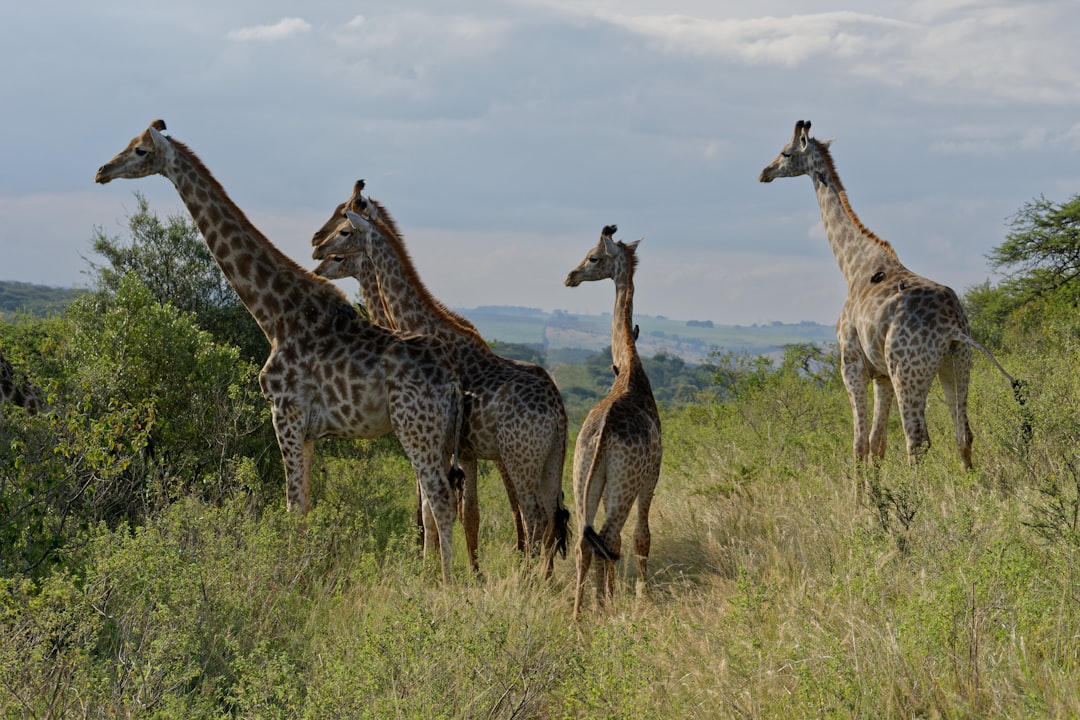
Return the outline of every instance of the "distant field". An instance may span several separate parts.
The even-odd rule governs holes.
[[[660,317],[639,315],[636,320],[640,330],[638,341],[639,351],[647,357],[665,351],[676,355],[689,362],[703,362],[714,349],[743,351],[753,353],[770,353],[792,343],[835,343],[834,327],[808,322],[793,324],[774,323],[767,325],[711,325],[706,322],[690,322]],[[495,306],[457,310],[475,324],[487,340],[536,345],[549,349],[582,348],[596,350],[610,345],[611,315],[574,315],[559,311],[550,313],[541,310]]]
[[[640,315],[635,319],[640,329],[638,348],[643,356],[650,357],[663,352],[671,353],[689,363],[702,363],[717,349],[762,354],[773,353],[792,343],[835,343],[834,327],[808,322],[793,324],[774,323],[766,325],[713,325],[708,321],[676,320],[660,316]],[[576,315],[561,311],[549,312],[537,309],[507,306],[486,306],[457,310],[475,324],[486,340],[536,346],[546,350],[581,349],[595,351],[610,345],[611,315]],[[59,312],[83,290],[51,287],[0,280],[0,317],[23,313],[44,317]]]

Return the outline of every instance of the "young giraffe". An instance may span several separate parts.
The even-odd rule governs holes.
[[[583,600],[585,579],[594,554],[596,559],[597,603],[602,604],[613,595],[615,563],[621,547],[621,531],[633,504],[637,502],[637,520],[634,536],[638,575],[637,584],[639,594],[644,587],[651,537],[648,523],[650,507],[659,475],[662,456],[661,423],[651,387],[636,348],[636,329],[633,324],[633,276],[637,264],[636,249],[640,240],[628,244],[612,240],[617,226],[611,225],[603,228],[599,242],[567,277],[565,284],[573,288],[584,282],[610,278],[615,282],[616,294],[612,325],[612,356],[616,377],[608,396],[590,411],[577,438],[574,456],[573,491],[582,535],[577,544],[577,579],[574,609],[575,618],[579,617]],[[599,533],[591,527],[602,498],[604,502],[605,522]]]
[[[285,466],[288,508],[305,514],[310,508],[309,474],[314,440],[328,436],[371,438],[395,431],[411,462],[437,526],[443,578],[449,580],[454,512],[447,472],[463,415],[460,385],[447,363],[445,346],[435,339],[395,333],[367,322],[356,311],[342,291],[324,279],[316,277],[285,256],[252,225],[197,156],[183,144],[164,135],[165,123],[158,119],[96,173],[95,181],[103,184],[117,178],[139,178],[159,173],[173,183],[226,277],[269,340],[272,349],[260,375],[260,386],[272,405],[272,419]]]
[[[21,383],[17,381],[14,369],[0,350],[0,404],[10,403],[25,409],[28,414],[35,414],[41,410],[44,405],[40,388],[24,378]]]
[[[985,348],[971,337],[969,326],[958,297],[952,289],[915,274],[902,265],[891,245],[866,228],[852,209],[829,152],[829,144],[810,137],[810,121],[797,121],[792,139],[772,163],[762,171],[759,180],[767,183],[778,177],[811,175],[829,242],[849,289],[837,326],[842,376],[853,409],[854,431],[853,454],[857,461],[869,462],[871,453],[879,459],[885,455],[888,418],[894,393],[898,400],[909,460],[914,461],[929,448],[930,440],[925,419],[925,407],[934,376],[938,375],[953,420],[956,443],[964,468],[971,468],[972,435],[966,410],[973,348],[981,350],[1017,389],[1017,383]],[[872,427],[867,430],[867,384],[874,383],[874,406]]]
[[[544,548],[546,572],[551,573],[554,549],[565,553],[567,512],[562,503],[562,470],[565,454],[567,422],[560,394],[546,371],[534,364],[507,359],[495,354],[470,322],[447,308],[432,296],[421,280],[392,217],[376,200],[362,197],[363,181],[357,182],[352,197],[344,205],[345,217],[338,210],[313,237],[314,257],[323,261],[314,272],[330,279],[352,275],[360,279],[366,303],[385,306],[396,329],[432,334],[453,347],[457,370],[469,403],[460,463],[466,477],[461,512],[467,543],[476,569],[479,519],[476,485],[476,459],[493,459],[504,480],[518,532],[518,547],[532,553]],[[369,264],[375,273],[377,288],[364,276],[362,266]],[[382,302],[370,296],[378,291]]]

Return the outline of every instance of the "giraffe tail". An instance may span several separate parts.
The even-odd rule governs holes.
[[[562,558],[566,558],[567,554],[570,534],[569,525],[570,511],[563,506],[560,492],[560,501],[555,513],[555,544],[554,549]]]
[[[593,552],[603,559],[614,562],[619,559],[619,553],[612,551],[590,524],[595,515],[597,508],[593,506],[594,501],[598,501],[603,488],[599,490],[594,500],[591,486],[596,480],[597,466],[601,459],[601,452],[602,440],[606,424],[606,417],[597,429],[595,435],[591,440],[594,446],[593,453],[585,479],[583,491],[583,497],[578,498],[578,503],[586,509],[585,519],[583,523],[582,538],[589,546]]]
[[[1016,378],[1007,372],[988,349],[968,335],[963,333],[957,333],[957,339],[966,343],[978,350],[988,358],[991,362],[1009,381],[1017,404],[1023,408],[1027,401],[1027,385],[1026,381]],[[1030,410],[1026,410],[1024,414],[1025,418],[1021,430],[1022,436],[1025,441],[1030,440],[1033,434],[1033,426]]]
[[[956,332],[955,339],[965,343],[978,350],[989,359],[992,364],[1008,379],[1016,394],[1019,388],[1023,383],[1015,378],[1009,373],[1004,368],[987,348],[969,335],[961,332]],[[1023,401],[1018,397],[1018,401],[1023,405]]]
[[[583,539],[587,542],[594,553],[605,560],[614,562],[618,560],[620,556],[619,553],[614,552],[608,548],[602,539],[592,526],[586,526],[583,531]]]
[[[466,404],[464,394],[459,385],[455,384],[455,391],[452,395],[451,415],[452,419],[449,430],[452,436],[448,441],[447,445],[451,448],[450,467],[448,473],[448,480],[455,493],[456,498],[459,504],[463,496],[465,474],[460,465],[461,441],[465,423]]]

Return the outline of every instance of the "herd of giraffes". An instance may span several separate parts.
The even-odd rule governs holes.
[[[549,577],[556,552],[566,553],[570,513],[563,502],[562,475],[567,443],[567,417],[556,384],[541,366],[497,356],[471,323],[434,298],[421,281],[393,217],[358,183],[312,238],[316,267],[310,272],[282,253],[250,222],[190,148],[165,134],[165,122],[156,120],[96,172],[95,183],[160,174],[173,183],[224,274],[270,342],[270,352],[258,380],[271,405],[273,425],[285,467],[287,508],[306,514],[311,507],[309,479],[314,441],[322,437],[373,438],[394,432],[415,472],[425,557],[439,551],[443,581],[451,578],[451,537],[456,518],[463,524],[470,563],[478,573],[477,459],[492,460],[502,477],[514,517],[518,548],[529,557],[539,556]],[[973,347],[986,355],[1016,387],[1017,383],[972,335],[956,292],[902,266],[891,245],[867,229],[853,212],[826,143],[811,137],[809,121],[798,121],[792,139],[760,175],[760,182],[808,174],[812,179],[829,242],[849,289],[837,326],[841,371],[853,410],[855,461],[868,464],[885,455],[887,421],[895,395],[911,462],[930,446],[924,408],[934,376],[939,377],[953,420],[956,443],[963,467],[971,468],[972,434],[966,411]],[[597,604],[603,605],[612,595],[623,526],[636,505],[637,521],[633,537],[639,592],[643,590],[650,547],[649,511],[660,472],[662,448],[660,416],[636,346],[633,305],[637,244],[614,240],[617,227],[610,224],[565,281],[566,287],[610,278],[615,286],[611,352],[615,377],[609,394],[590,411],[578,435],[573,458],[573,497],[577,520],[575,618],[581,613],[586,574],[595,559]],[[0,354],[0,400],[38,410],[41,398],[25,382],[20,386],[10,365]],[[330,279],[356,278],[368,314],[362,314]],[[872,425],[866,424],[869,383],[875,388]],[[604,526],[593,528],[601,502],[604,508]]]

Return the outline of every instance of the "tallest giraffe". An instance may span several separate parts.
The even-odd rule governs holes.
[[[972,434],[967,413],[967,405],[973,347],[982,351],[1017,387],[1015,382],[984,347],[973,340],[961,303],[952,289],[909,271],[900,261],[892,246],[865,227],[852,209],[829,152],[829,143],[810,137],[810,121],[797,121],[792,139],[759,176],[765,184],[779,177],[811,176],[828,240],[849,289],[837,326],[842,376],[853,409],[854,431],[853,449],[856,460],[869,461],[871,455],[885,456],[887,423],[894,395],[898,399],[909,458],[915,459],[931,445],[925,418],[926,401],[935,375],[939,377],[953,421],[956,445],[965,470],[971,467]],[[872,427],[867,426],[868,385],[872,380],[875,389]]]
[[[117,178],[141,178],[159,173],[173,183],[227,279],[270,342],[270,354],[258,378],[264,394],[271,402],[273,423],[285,467],[288,507],[305,514],[310,506],[309,480],[314,441],[322,437],[375,438],[394,431],[415,471],[425,505],[429,508],[437,526],[444,580],[449,578],[454,507],[446,474],[462,424],[463,400],[460,384],[450,365],[445,344],[426,336],[400,334],[371,324],[359,316],[343,292],[331,283],[313,275],[283,254],[248,220],[201,161],[188,147],[164,134],[165,122],[156,120],[96,172],[95,181],[103,184]]]

